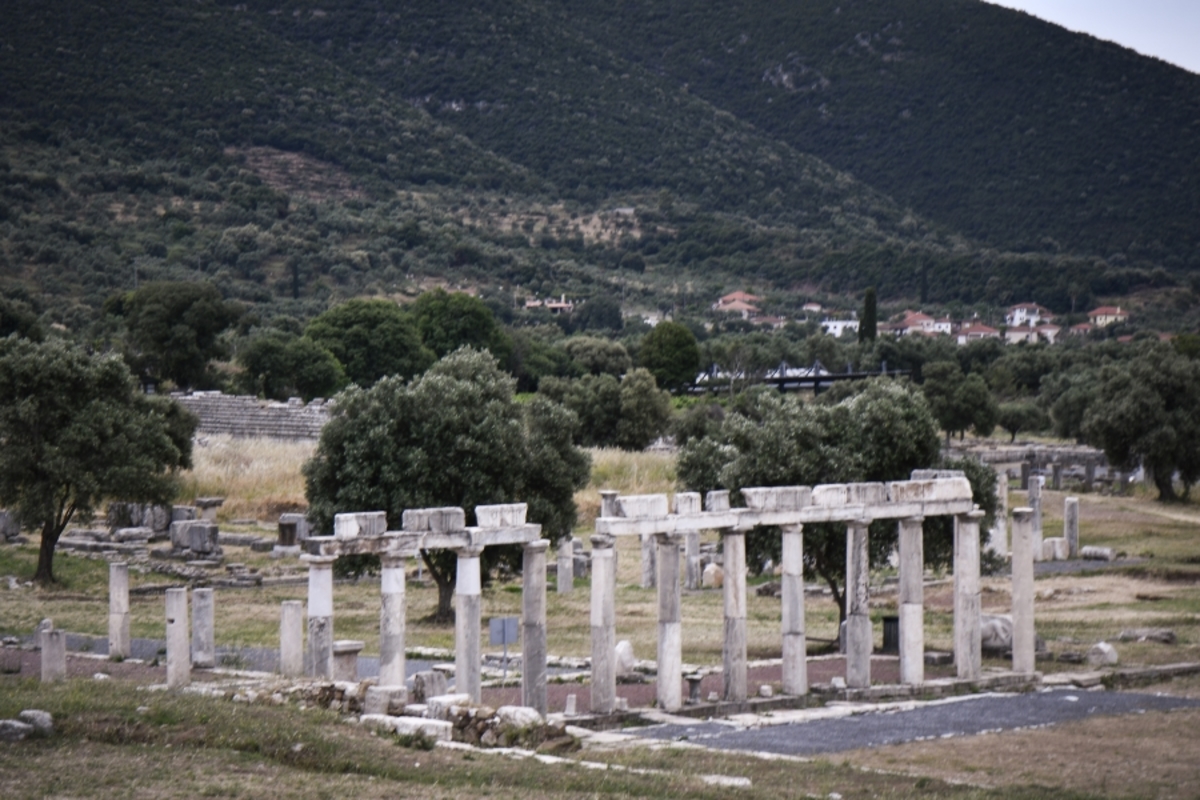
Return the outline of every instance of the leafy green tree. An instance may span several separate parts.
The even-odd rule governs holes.
[[[875,287],[869,287],[864,294],[864,309],[858,332],[858,342],[873,342],[877,336],[877,299]]]
[[[602,294],[587,300],[574,310],[571,321],[574,329],[578,331],[596,330],[601,331],[620,331],[623,326],[623,319],[619,302],[611,296]]]
[[[24,526],[41,530],[41,542],[35,580],[42,584],[52,583],[54,548],[66,526],[77,517],[87,518],[105,498],[155,503],[169,503],[176,491],[175,471],[190,467],[195,418],[172,399],[142,395],[126,365],[118,357],[93,355],[60,339],[37,343],[12,336],[0,342],[0,489],[0,503],[14,510]]]
[[[124,317],[127,331],[126,358],[136,374],[146,379],[169,380],[184,389],[212,384],[207,362],[226,353],[218,336],[232,325],[241,313],[238,306],[223,299],[220,292],[213,284],[205,282],[153,282],[145,285],[110,306]]]
[[[311,517],[318,530],[330,531],[335,513],[376,509],[386,511],[391,526],[399,527],[403,509],[461,505],[472,523],[475,505],[527,501],[530,521],[543,523],[545,536],[553,541],[570,532],[575,517],[573,492],[588,480],[588,458],[572,445],[573,415],[542,399],[523,407],[513,399],[514,379],[500,371],[492,355],[465,348],[448,355],[408,384],[398,376],[383,378],[368,390],[352,386],[340,395],[332,418],[323,430],[316,453],[304,468]],[[439,588],[438,620],[450,619],[456,564],[455,554],[443,550],[421,554]],[[506,556],[499,548],[487,548],[484,565],[488,570]]]
[[[380,299],[352,299],[325,312],[313,320],[305,330],[305,336],[331,353],[343,367],[347,380],[366,388],[385,376],[392,376],[407,379],[421,373],[433,363],[435,357],[422,343],[416,326],[402,308],[392,301]]]
[[[1162,501],[1178,500],[1174,485],[1176,472],[1182,482],[1185,499],[1200,476],[1200,363],[1181,355],[1168,345],[1151,342],[1139,350],[1139,356],[1121,364],[1111,364],[1103,368],[1099,377],[1097,399],[1088,406],[1081,429],[1088,442],[1103,449],[1111,463],[1129,469],[1140,464],[1150,472]]]
[[[269,331],[255,336],[238,351],[237,360],[244,370],[238,381],[242,390],[271,399],[283,400],[298,395],[307,401],[317,397],[330,397],[346,384],[346,377],[341,365],[329,350],[309,338],[291,335],[278,331]]]
[[[596,337],[581,337],[569,338],[561,345],[573,361],[577,363],[583,371],[594,375],[609,374],[619,378],[632,368],[632,361],[626,348],[618,342]]]
[[[27,303],[17,298],[0,295],[0,338],[4,338],[14,333],[21,337],[41,341],[44,335],[36,314],[33,308]]]
[[[1010,442],[1014,442],[1018,434],[1022,432],[1034,432],[1046,429],[1049,425],[1049,418],[1035,402],[1029,401],[1020,401],[1002,404],[998,408],[997,422],[1000,427],[1010,434]]]
[[[543,379],[539,386],[539,393],[571,410],[579,420],[575,439],[578,444],[589,447],[617,447],[618,426],[621,420],[621,384],[616,377],[608,374],[598,375],[586,375],[577,380],[554,378]]]
[[[684,324],[673,322],[662,322],[653,328],[644,338],[638,351],[638,363],[653,374],[659,386],[671,392],[676,392],[692,384],[700,365],[700,354],[696,338]]]
[[[617,426],[617,444],[625,450],[642,450],[656,440],[667,428],[671,415],[671,404],[669,392],[658,389],[654,376],[646,369],[638,368],[626,375],[620,385],[620,419]]]
[[[509,362],[510,370],[517,379],[517,389],[521,392],[536,391],[542,379],[548,377],[567,377],[579,374],[579,369],[566,351],[555,343],[562,335],[561,330],[552,324],[510,329],[509,335],[512,346],[512,353]]]
[[[496,322],[491,310],[482,300],[464,293],[449,293],[440,288],[421,294],[410,308],[423,344],[440,358],[464,346],[490,351],[503,365],[508,363],[512,350],[512,343]]]
[[[939,361],[926,364],[924,368],[924,383],[922,388],[934,416],[949,438],[956,433],[963,434],[969,427],[979,435],[988,436],[994,429],[998,412],[996,403],[984,379],[976,373],[965,377],[956,361]]]

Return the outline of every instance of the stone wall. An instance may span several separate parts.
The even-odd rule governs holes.
[[[292,398],[287,403],[261,400],[252,396],[225,395],[219,392],[196,392],[188,394],[174,392],[171,396],[199,417],[198,434],[225,434],[237,437],[261,437],[296,440],[317,439],[329,416],[331,404],[319,399],[306,404],[298,398]]]

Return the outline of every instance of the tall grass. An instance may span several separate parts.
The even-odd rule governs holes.
[[[208,436],[196,441],[193,452],[194,468],[182,475],[183,490],[180,500],[185,502],[195,497],[220,496],[227,498],[218,515],[225,520],[248,518],[273,521],[280,513],[307,509],[301,466],[313,455],[315,442],[290,441],[264,438],[235,438],[227,436]]]
[[[676,480],[676,457],[675,453],[651,452],[632,452],[611,448],[591,449],[592,463],[591,477],[587,487],[576,492],[575,499],[579,514],[577,528],[591,528],[600,511],[600,490],[615,490],[624,495],[674,493]]]

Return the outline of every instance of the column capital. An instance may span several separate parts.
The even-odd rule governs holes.
[[[683,537],[681,534],[673,532],[654,532],[653,537],[661,544],[679,544],[683,542]]]
[[[973,521],[981,520],[987,515],[976,506],[972,511],[957,516]]]
[[[485,547],[481,545],[466,546],[468,547],[455,548],[454,551],[459,558],[479,558]]]
[[[300,556],[300,561],[304,563],[311,569],[332,569],[333,564],[336,560],[337,556],[331,555],[318,555],[304,554]]]
[[[804,526],[803,524],[798,523],[796,524],[783,525],[781,528],[783,534],[795,534],[799,533],[802,534]]]
[[[1026,507],[1020,507],[1012,509],[1014,520],[1023,522],[1031,519],[1034,512],[1032,508]]]
[[[595,534],[590,537],[593,549],[612,549],[615,543],[615,537],[607,534]]]
[[[402,555],[391,553],[385,553],[380,556],[382,567],[386,569],[402,569],[404,568],[407,557]]]
[[[538,539],[524,544],[524,550],[528,552],[546,552],[550,546],[550,541],[545,539]]]
[[[915,516],[906,517],[901,520],[903,522],[921,524],[925,521],[925,517],[921,515],[913,515]]]

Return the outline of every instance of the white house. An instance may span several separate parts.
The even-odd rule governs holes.
[[[847,320],[823,319],[820,324],[822,331],[836,338],[840,338],[847,330],[858,332],[860,323],[856,319]]]
[[[1035,303],[1025,303],[1010,307],[1005,318],[1006,325],[1010,327],[1034,327],[1040,323],[1052,321],[1054,315],[1049,310]]]

